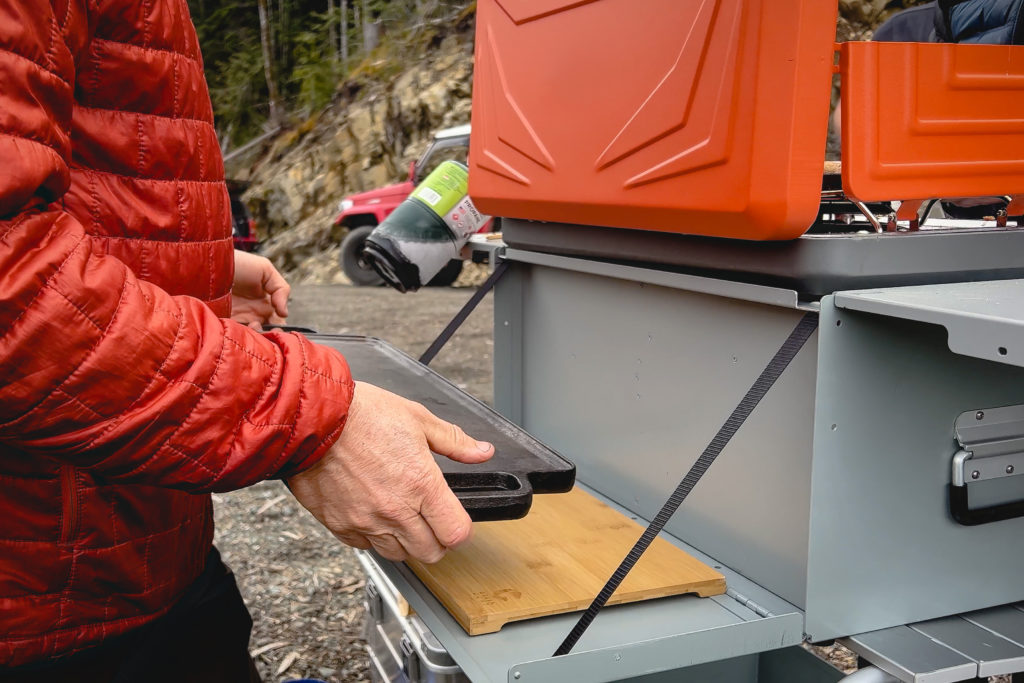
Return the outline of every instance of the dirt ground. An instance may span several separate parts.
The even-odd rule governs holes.
[[[228,565],[234,570],[255,622],[250,647],[265,682],[311,677],[337,682],[369,680],[361,641],[363,578],[353,553],[330,535],[290,496],[281,482],[266,482],[238,492],[215,495],[217,543]],[[382,337],[414,356],[423,351],[472,293],[468,288],[427,289],[404,295],[389,289],[340,286],[302,286],[292,290],[289,323],[328,333],[364,334]],[[431,365],[469,393],[491,401],[492,304],[489,295]]]

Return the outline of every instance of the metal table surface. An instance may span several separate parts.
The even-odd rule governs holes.
[[[664,538],[725,574],[729,593],[711,598],[683,596],[610,607],[602,611],[572,654],[553,659],[552,653],[577,620],[578,614],[568,614],[509,624],[496,633],[469,637],[407,566],[372,555],[377,564],[472,681],[519,682],[561,680],[612,681],[792,646],[803,641],[803,617],[798,609],[745,578],[665,533]],[[586,486],[580,486],[627,516],[632,514]]]
[[[1024,602],[955,616],[874,631],[842,639],[842,643],[881,669],[907,683],[950,683],[1024,671]]]
[[[948,346],[953,353],[1024,367],[1024,280],[1017,279],[847,291],[835,294],[835,306],[842,308],[943,326],[948,331]]]

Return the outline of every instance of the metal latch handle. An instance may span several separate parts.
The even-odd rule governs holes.
[[[1024,404],[964,412],[955,421],[955,437],[961,449],[953,456],[950,483],[948,487],[949,510],[953,519],[961,525],[972,526],[1011,519],[1024,516],[1024,499],[971,509],[969,498],[970,483],[1024,475]]]
[[[974,526],[1024,516],[1024,500],[1010,502],[997,505],[971,509],[969,502],[968,482],[982,478],[981,465],[973,461],[973,452],[962,449],[954,456],[951,482],[948,487],[949,509],[951,515],[956,522],[965,526]],[[1005,474],[1013,474],[1013,465],[1005,465],[1009,470]],[[989,460],[984,458],[977,461]]]
[[[401,651],[403,660],[403,672],[411,683],[419,683],[421,680],[421,671],[419,655],[412,641],[408,635],[403,635],[400,641],[399,647]]]
[[[1024,500],[1017,501],[991,506],[971,509],[969,505],[968,486],[948,485],[949,493],[949,507],[951,515],[955,521],[964,526],[973,526],[1011,519],[1024,516]]]

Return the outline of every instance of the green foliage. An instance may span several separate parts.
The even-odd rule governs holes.
[[[336,10],[312,15],[309,28],[296,34],[293,40],[294,65],[289,76],[289,81],[295,96],[295,104],[307,114],[321,108],[330,101],[335,91],[342,72],[342,61],[337,47],[331,44],[329,38],[332,27],[337,27],[341,14]]]
[[[248,139],[259,133],[268,115],[266,81],[264,77],[260,43],[247,38],[240,42],[238,50],[232,53],[215,71],[217,78],[210,86],[216,121],[221,132],[233,141]]]
[[[400,72],[406,63],[422,56],[423,37],[457,21],[466,8],[474,4],[471,0],[347,0],[347,10],[342,23],[341,0],[266,0],[272,37],[274,67],[279,92],[289,116],[307,117],[326,105],[336,93],[339,84],[352,77],[371,80],[389,78]],[[264,69],[257,0],[189,0],[190,10],[198,31],[219,134],[233,147],[260,133],[269,115],[268,90]],[[363,35],[376,35],[380,41],[376,48],[367,49]],[[341,53],[342,28],[347,39],[349,58],[344,60]]]
[[[218,132],[231,143],[237,144],[259,133],[268,115],[266,80],[264,76],[256,5],[253,0],[240,0],[221,2],[210,0],[189,0],[203,53],[206,77],[210,90]]]

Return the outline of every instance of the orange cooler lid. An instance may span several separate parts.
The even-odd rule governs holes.
[[[494,215],[759,240],[792,239],[802,234],[815,219],[819,200],[826,139],[837,1],[825,0],[480,0],[478,7],[470,164],[470,195],[482,211]]]
[[[841,45],[843,186],[848,195],[865,201],[900,200],[1024,194],[1024,46],[961,44],[886,43],[851,42]]]

